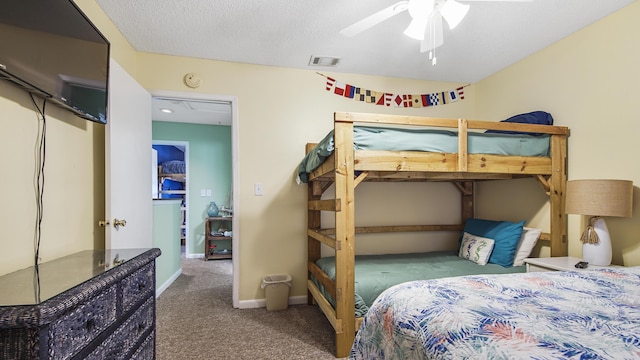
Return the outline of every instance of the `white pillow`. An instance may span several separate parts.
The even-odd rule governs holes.
[[[514,259],[513,266],[520,266],[524,265],[524,259],[529,257],[532,250],[536,244],[541,234],[542,229],[523,227],[523,231],[516,250],[516,254]]]
[[[459,257],[472,261],[480,265],[486,265],[493,249],[495,241],[491,239],[477,236],[464,232],[463,235],[459,251]]]

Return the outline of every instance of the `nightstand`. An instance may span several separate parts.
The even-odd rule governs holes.
[[[530,258],[524,259],[526,266],[526,272],[560,271],[585,271],[591,269],[604,268],[604,266],[597,266],[589,264],[586,269],[581,269],[575,268],[575,264],[583,259],[572,257],[549,257],[547,258]],[[608,267],[615,267],[618,265],[611,265]]]

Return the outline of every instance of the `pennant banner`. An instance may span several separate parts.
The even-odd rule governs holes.
[[[365,89],[348,84],[342,83],[328,76],[318,73],[320,75],[326,78],[326,90],[340,96],[372,104],[386,106],[403,107],[405,108],[410,107],[417,108],[442,105],[459,101],[464,99],[464,89],[467,85],[451,90],[426,94],[396,94],[381,92]]]

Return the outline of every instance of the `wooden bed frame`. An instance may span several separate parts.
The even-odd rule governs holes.
[[[550,242],[551,256],[567,256],[567,221],[563,210],[566,179],[567,138],[570,130],[565,127],[456,119],[336,112],[334,116],[334,137],[335,151],[323,164],[309,175],[308,186],[308,304],[318,304],[334,329],[336,341],[336,357],[347,357],[362,318],[355,318],[354,289],[355,235],[359,233],[434,231],[463,231],[464,221],[474,216],[474,181],[531,177],[536,178],[550,197],[550,233],[543,233],[540,239]],[[354,214],[355,188],[363,181],[452,181],[462,193],[461,224],[432,225],[355,227]],[[353,123],[388,125],[404,125],[446,128],[459,132],[458,153],[442,153],[407,151],[353,150]],[[481,154],[471,154],[467,152],[467,134],[469,130],[490,130],[500,130],[542,133],[550,135],[550,157],[505,156]],[[315,263],[321,256],[321,243],[335,249],[335,281],[326,275]],[[335,228],[321,228],[321,211],[335,212]],[[335,309],[311,279],[312,275],[335,300]],[[321,196],[331,184],[335,184],[335,199],[321,200]],[[310,151],[315,144],[307,144],[306,151]]]

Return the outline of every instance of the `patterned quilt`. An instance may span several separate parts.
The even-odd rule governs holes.
[[[349,359],[636,359],[640,359],[640,267],[615,267],[586,271],[544,272],[504,275],[479,275],[409,282],[389,288],[378,297],[366,315],[351,350]]]

